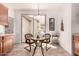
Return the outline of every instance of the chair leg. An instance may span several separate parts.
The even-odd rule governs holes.
[[[43,57],[44,55],[44,51],[42,46],[42,42],[41,45],[41,49]]]
[[[48,51],[51,47],[48,48],[47,46],[47,42],[46,45],[46,51]]]
[[[24,47],[24,49],[30,52],[31,52],[31,45]],[[27,47],[30,47],[28,50]]]
[[[36,48],[35,46],[33,54],[32,56],[34,56],[37,46],[36,44]]]
[[[31,44],[29,44],[30,48],[29,52],[31,52]]]
[[[47,42],[46,44],[46,52],[47,50]]]

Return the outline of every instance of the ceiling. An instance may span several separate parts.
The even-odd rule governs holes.
[[[10,8],[12,8],[16,10],[34,10],[38,9],[38,4],[36,3],[5,3],[5,5],[6,5]],[[63,3],[39,3],[39,9],[42,10],[56,10],[62,6],[63,6]]]

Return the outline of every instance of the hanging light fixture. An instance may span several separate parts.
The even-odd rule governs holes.
[[[38,0],[37,7],[37,13],[38,11],[37,15],[40,16],[40,5],[39,0]]]
[[[39,7],[39,1],[38,4],[38,17],[40,15],[39,10],[40,12]]]

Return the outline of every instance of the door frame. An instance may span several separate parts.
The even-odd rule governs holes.
[[[23,23],[23,19],[22,21],[23,16],[28,22],[32,22],[30,20],[26,19],[26,17],[22,15],[21,18],[21,43],[23,43],[22,40],[22,35],[23,37],[22,32],[23,28],[22,30],[23,25],[22,27]],[[29,30],[29,32],[30,32],[30,31]]]

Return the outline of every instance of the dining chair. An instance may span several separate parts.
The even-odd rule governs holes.
[[[25,43],[29,45],[30,46],[26,46],[29,47],[30,47],[30,49],[29,50],[25,48],[27,47],[24,48],[27,50],[30,52],[31,52],[31,48],[32,44],[34,44],[34,41],[32,39],[33,35],[31,34],[25,34]]]
[[[52,43],[58,45],[59,45],[59,41],[58,38],[59,40],[59,35],[55,34],[57,35],[52,35],[52,40],[53,38]]]
[[[51,37],[50,33],[46,33],[42,36],[45,37],[45,41],[44,39],[43,43],[46,43],[46,52],[49,48],[47,47],[47,43],[48,45],[50,43],[50,39]]]

